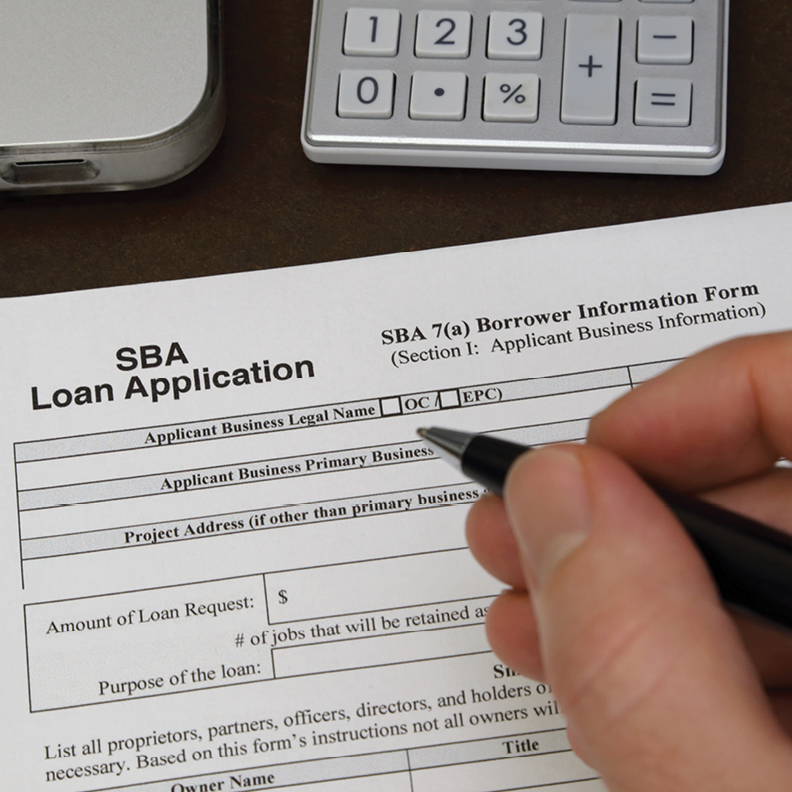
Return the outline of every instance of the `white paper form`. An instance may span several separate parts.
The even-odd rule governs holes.
[[[2,660],[2,788],[27,790],[173,792],[293,789],[303,792],[482,792],[550,788],[558,792],[593,792],[602,784],[569,750],[562,714],[547,686],[515,675],[488,651],[482,626],[487,607],[502,586],[478,568],[464,547],[463,516],[481,490],[432,454],[414,433],[423,424],[496,432],[530,444],[584,438],[589,415],[672,362],[726,337],[788,328],[792,322],[790,262],[792,205],[783,205],[690,218],[282,270],[3,301],[0,305],[3,418],[0,428]]]

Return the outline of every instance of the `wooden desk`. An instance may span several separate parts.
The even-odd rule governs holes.
[[[709,178],[317,165],[304,158],[299,140],[312,0],[225,0],[225,53],[228,119],[224,137],[211,157],[192,174],[167,186],[137,192],[0,198],[0,297],[224,273],[475,242],[792,200],[792,5],[776,0],[732,0],[727,153],[722,171]]]

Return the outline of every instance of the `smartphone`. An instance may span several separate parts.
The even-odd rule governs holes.
[[[224,119],[220,31],[220,0],[1,0],[0,17],[0,191],[55,192],[134,189],[159,185],[177,179],[192,170],[207,157],[221,135]]]

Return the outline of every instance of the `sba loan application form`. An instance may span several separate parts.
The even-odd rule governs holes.
[[[0,301],[3,419],[0,425],[1,548],[0,745],[2,787],[25,791],[226,792],[275,789],[305,792],[486,792],[545,789],[563,792],[602,790],[595,773],[570,752],[563,716],[548,686],[517,675],[489,652],[482,623],[501,585],[477,567],[465,546],[462,521],[481,490],[437,457],[415,435],[427,423],[497,433],[531,444],[583,439],[592,413],[682,357],[727,337],[788,328],[792,322],[792,205],[761,208],[464,247],[182,281]]]

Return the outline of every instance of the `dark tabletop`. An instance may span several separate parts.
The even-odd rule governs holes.
[[[792,200],[792,4],[781,0],[731,0],[727,153],[722,170],[709,178],[452,169],[318,165],[305,158],[299,140],[312,0],[225,0],[225,55],[227,122],[222,140],[206,162],[188,176],[163,187],[132,192],[38,196],[0,196],[0,296],[22,295],[241,271],[452,245]]]

